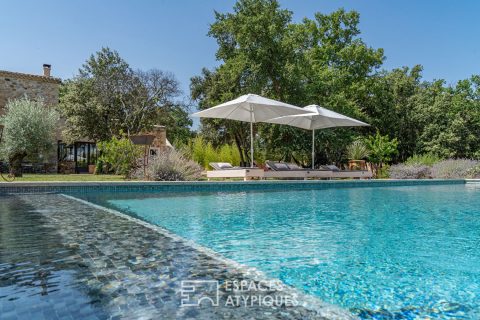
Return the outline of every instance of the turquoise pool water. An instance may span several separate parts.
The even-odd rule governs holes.
[[[383,319],[448,318],[480,319],[480,185],[463,185],[383,187],[295,191],[186,194],[172,194],[148,193],[81,195],[84,199],[119,210],[170,230],[181,236],[195,241],[241,263],[256,267],[268,274],[331,303],[345,307],[363,318]]]

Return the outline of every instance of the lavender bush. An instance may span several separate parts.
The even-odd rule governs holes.
[[[410,165],[404,164],[398,164],[396,165],[392,165],[389,169],[389,174],[390,178],[395,179],[431,179],[431,167],[425,165],[415,164]]]
[[[148,180],[161,181],[188,181],[197,180],[201,177],[202,167],[196,162],[188,158],[181,152],[172,149],[172,150],[162,152],[149,162],[146,169],[146,177]],[[143,168],[137,168],[133,174],[135,178],[143,179]]]
[[[471,172],[479,163],[478,161],[466,159],[451,159],[447,160],[444,160],[437,163],[432,166],[432,177],[439,179],[457,179],[470,178]]]

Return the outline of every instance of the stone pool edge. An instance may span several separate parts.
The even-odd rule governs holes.
[[[292,190],[293,187],[297,190],[305,190],[335,188],[382,187],[397,186],[438,185],[442,185],[476,183],[480,183],[480,179],[443,179],[411,180],[407,179],[401,180],[377,179],[379,180],[303,180],[245,181],[199,181],[165,182],[137,181],[109,182],[14,182],[10,183],[4,182],[0,182],[0,194],[39,193],[78,193],[101,192],[130,192],[143,191],[150,192],[154,191],[165,192],[214,192],[249,191]]]
[[[116,210],[104,207],[85,200],[64,194],[58,194],[72,201],[76,201],[90,207],[107,212],[116,216],[141,225],[154,231],[165,237],[182,244],[232,268],[239,271],[255,280],[261,280],[274,281],[278,283],[282,283],[292,295],[296,297],[299,305],[309,310],[316,312],[320,316],[326,319],[359,319],[347,310],[335,305],[327,303],[312,295],[306,294],[291,286],[284,284],[281,280],[270,277],[256,268],[241,264],[234,260],[227,258],[220,254],[191,240],[182,237],[164,228],[133,217]]]

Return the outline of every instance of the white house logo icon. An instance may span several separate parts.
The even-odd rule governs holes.
[[[186,280],[181,282],[181,306],[184,307],[205,305],[218,306],[219,302],[218,281],[214,280]]]

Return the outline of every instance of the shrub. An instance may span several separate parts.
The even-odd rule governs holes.
[[[210,168],[209,167],[209,163],[214,162],[228,162],[235,166],[240,164],[240,154],[237,148],[233,145],[225,144],[219,147],[220,148],[215,148],[211,143],[206,141],[202,136],[198,136],[190,141],[188,145],[182,147],[184,154],[187,155],[206,169]]]
[[[477,164],[477,165],[467,171],[467,177],[473,179],[479,179],[480,177],[480,164]]]
[[[228,162],[235,166],[240,164],[240,154],[237,147],[233,145],[225,144],[220,147],[218,151],[219,162]]]
[[[361,160],[368,157],[370,154],[370,152],[368,148],[365,143],[361,140],[356,140],[346,147],[346,157],[350,160]]]
[[[382,167],[378,168],[377,172],[376,173],[376,178],[379,179],[386,179],[390,178],[390,165],[386,164],[385,163]]]
[[[449,160],[444,160],[437,163],[432,166],[432,177],[439,179],[459,179],[468,178],[474,168],[478,165],[478,161],[465,159],[447,159]]]
[[[102,160],[97,160],[96,164],[95,165],[95,174],[103,174],[104,172],[104,164]]]
[[[161,181],[186,181],[197,180],[201,177],[202,167],[196,162],[187,158],[185,154],[182,152],[171,149],[171,150],[162,152],[149,162],[146,169],[146,177],[148,180]],[[133,171],[132,176],[143,180],[144,176],[143,168],[138,168]]]
[[[136,165],[139,159],[143,158],[143,147],[135,145],[126,137],[119,138],[113,137],[111,140],[98,143],[98,148],[101,154],[98,160],[104,164],[116,174],[127,177],[132,170]]]
[[[409,165],[421,165],[432,166],[436,163],[442,161],[442,158],[434,154],[428,153],[427,154],[419,155],[416,154],[410,157],[406,160],[404,164]]]
[[[370,136],[364,140],[369,152],[368,160],[372,163],[372,170],[375,176],[378,177],[378,173],[382,168],[384,163],[386,163],[392,160],[392,156],[398,153],[397,149],[398,143],[397,139],[390,140],[388,135],[383,136],[377,131],[376,136]]]
[[[426,165],[418,164],[396,164],[398,165],[393,165],[389,168],[389,172],[390,178],[395,179],[427,179],[431,178],[431,167]]]

